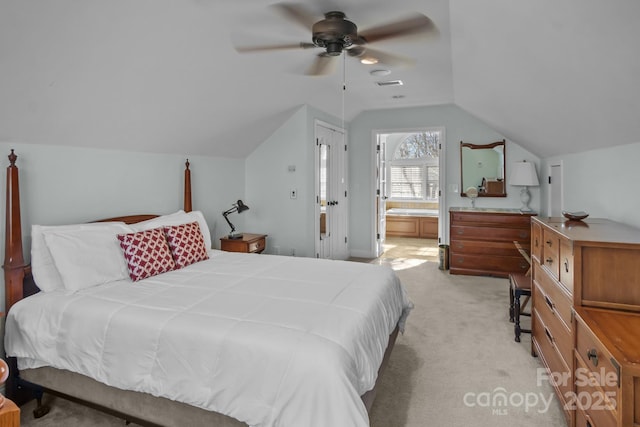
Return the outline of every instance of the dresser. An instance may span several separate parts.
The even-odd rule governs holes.
[[[529,268],[529,264],[518,251],[513,242],[518,240],[524,248],[530,246],[532,213],[523,213],[519,210],[513,209],[450,208],[450,274],[484,275],[508,278],[509,273],[518,272],[525,273]]]
[[[232,239],[225,237],[220,239],[221,243],[221,250],[232,252],[255,253],[262,253],[266,246],[266,239],[267,235],[259,234],[243,233],[242,238]]]
[[[539,356],[549,375],[551,382],[564,409],[568,425],[582,427],[640,427],[640,229],[603,219],[587,219],[583,221],[568,221],[563,218],[546,218],[534,217],[531,226],[531,244],[533,268],[532,353]]]

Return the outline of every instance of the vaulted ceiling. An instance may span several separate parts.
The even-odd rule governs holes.
[[[294,50],[239,54],[233,46],[309,42],[311,33],[277,12],[269,1],[252,0],[0,0],[0,141],[36,143],[234,157],[245,157],[270,134],[300,105],[306,104],[349,121],[365,110],[454,103],[540,157],[640,142],[640,56],[638,52],[640,4],[637,0],[521,0],[397,0],[301,1],[319,20],[327,10],[341,9],[361,30],[402,19],[414,11],[429,16],[438,28],[438,36],[418,36],[375,43],[371,47],[415,59],[415,66],[363,65],[353,58],[338,59],[335,72],[326,76],[304,75],[319,50]],[[377,80],[403,80],[403,86],[378,87]],[[389,76],[371,76],[372,69],[389,69]]]

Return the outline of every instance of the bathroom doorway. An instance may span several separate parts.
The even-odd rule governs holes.
[[[439,241],[444,235],[444,224],[445,206],[441,189],[444,185],[444,127],[386,131],[375,132],[376,166],[376,199],[375,208],[377,221],[376,234],[376,252],[378,257],[406,258],[410,257],[436,261]]]

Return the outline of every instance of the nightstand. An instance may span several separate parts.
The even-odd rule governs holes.
[[[231,239],[227,237],[221,238],[221,250],[233,252],[254,253],[260,253],[266,248],[266,239],[267,235],[259,234],[243,233],[243,237],[239,239]]]
[[[7,398],[6,398],[3,406],[0,410],[0,427],[20,427],[20,410],[15,403]]]

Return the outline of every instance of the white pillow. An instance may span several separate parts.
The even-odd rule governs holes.
[[[185,212],[181,210],[172,214],[165,215],[138,223],[130,225],[136,231],[143,231],[159,227],[180,225],[197,221],[204,239],[205,246],[208,250],[212,248],[212,244],[210,232],[206,221],[201,211],[197,211]]]
[[[116,223],[105,223],[106,227],[94,227],[64,230],[50,230],[44,233],[44,239],[66,290],[75,291],[81,289],[128,278],[128,272],[127,265],[117,238],[118,234],[129,233],[133,230],[127,225]]]
[[[112,224],[117,224],[124,225],[124,223],[87,223],[83,224],[79,224],[52,226],[32,225],[31,232],[31,262],[32,274],[35,282],[39,289],[44,292],[52,291],[60,289],[64,289],[62,278],[55,264],[48,246],[45,241],[45,233],[56,231],[65,231],[85,229],[112,229]]]

